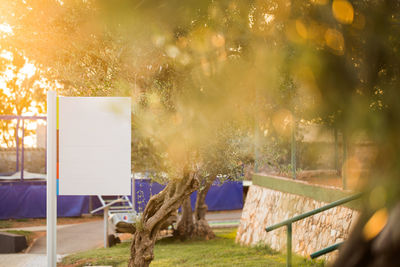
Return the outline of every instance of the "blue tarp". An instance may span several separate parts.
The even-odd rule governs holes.
[[[45,182],[11,182],[7,183],[0,183],[0,219],[19,218],[33,218],[46,217],[46,186]],[[79,216],[84,213],[88,212],[88,196],[57,196],[57,215],[60,217],[68,217]]]
[[[232,181],[227,181],[222,184],[221,185],[217,180],[209,190],[206,196],[205,201],[208,207],[208,210],[213,211],[230,210],[243,209],[243,186],[242,182]],[[195,191],[191,196],[191,200],[192,208],[194,208],[197,194]]]
[[[222,184],[217,180],[212,186],[209,191],[206,197],[206,203],[208,206],[208,210],[213,211],[228,210],[243,209],[243,186],[242,182],[238,181],[226,181]],[[136,202],[136,210],[140,212],[143,211],[151,195],[157,194],[159,192],[165,187],[157,183],[152,183],[148,180],[144,179],[137,179],[135,184],[136,186],[136,194],[135,198]],[[194,208],[197,194],[195,191],[191,196],[191,200],[192,208]]]
[[[39,181],[35,182],[4,182],[0,183],[0,219],[21,218],[41,218],[46,217],[46,186],[45,182]],[[215,183],[210,189],[206,197],[206,203],[210,211],[242,209],[243,205],[243,189],[242,182],[228,181],[221,185]],[[80,216],[85,213],[88,213],[89,200],[89,196],[57,196],[57,213],[58,217],[69,217]],[[152,183],[148,180],[137,180],[135,181],[136,191],[135,198],[137,211],[143,211],[151,195],[157,194],[165,187],[157,183]],[[93,209],[99,206],[99,202],[96,197],[92,196],[93,204]],[[192,206],[194,207],[196,192],[191,195]]]

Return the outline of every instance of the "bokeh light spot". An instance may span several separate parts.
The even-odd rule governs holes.
[[[176,58],[180,53],[180,51],[176,46],[170,45],[166,47],[166,52],[168,56],[172,58]]]
[[[211,40],[213,45],[216,47],[221,47],[225,45],[225,37],[224,39],[223,35],[219,34],[216,34],[212,36],[212,40]]]
[[[342,34],[338,31],[334,29],[328,29],[325,33],[325,39],[326,45],[332,49],[335,53],[339,55],[343,55],[344,53],[344,39]]]
[[[387,222],[388,217],[388,213],[386,208],[382,208],[373,214],[373,215],[368,221],[365,225],[363,229],[363,236],[366,241],[370,240],[376,237],[382,230],[386,224]]]
[[[302,38],[307,39],[308,35],[307,29],[303,22],[299,20],[295,20],[297,21],[295,23],[297,32]]]
[[[332,8],[333,14],[336,20],[341,23],[344,24],[350,24],[353,22],[354,16],[354,10],[352,5],[348,1],[342,0],[334,0],[332,4]]]

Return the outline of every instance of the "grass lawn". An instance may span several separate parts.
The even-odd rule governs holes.
[[[168,238],[163,239],[157,242],[155,248],[155,259],[152,261],[151,266],[228,266],[286,266],[286,260],[285,255],[273,251],[269,248],[264,246],[252,247],[245,247],[234,243],[236,229],[231,228],[229,229],[214,229],[217,239],[206,241],[198,240],[181,242],[177,240],[172,240]],[[101,248],[71,255],[63,259],[62,263],[57,266],[70,266],[101,265],[110,265],[116,267],[127,266],[129,255],[130,243],[124,243],[108,249]],[[319,261],[312,261],[298,256],[294,256],[293,261],[293,266],[324,266],[323,262]]]

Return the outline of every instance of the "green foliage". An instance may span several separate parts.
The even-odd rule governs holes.
[[[27,218],[22,218],[18,219],[15,219],[16,222],[27,222],[30,220]]]

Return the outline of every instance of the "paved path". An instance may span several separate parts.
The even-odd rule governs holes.
[[[47,263],[47,256],[44,254],[0,254],[0,267],[46,267]],[[61,256],[58,255],[58,259],[61,259]]]
[[[102,246],[103,242],[103,220],[88,222],[79,224],[69,225],[67,227],[57,228],[57,253],[62,255],[67,254],[83,251]],[[34,254],[46,254],[46,236],[39,238],[31,249],[29,253]]]
[[[98,221],[95,221],[78,224],[63,225],[57,226],[57,254],[58,259],[61,259],[63,255],[91,249],[103,246],[103,220]],[[28,254],[0,254],[0,267],[46,267],[47,263],[46,248],[46,236],[44,236],[39,238],[31,249]],[[34,227],[16,228],[16,229],[29,231],[44,231],[46,226]]]
[[[207,221],[211,222],[218,221],[232,221],[234,220],[239,221],[241,217],[242,211],[243,210],[234,210],[230,211],[226,211],[208,212],[206,215],[206,217]]]
[[[46,259],[47,259],[46,255],[40,254],[0,254],[0,266],[3,267],[10,267],[8,266],[17,267],[45,267],[46,265]]]

